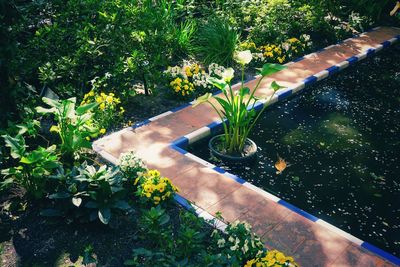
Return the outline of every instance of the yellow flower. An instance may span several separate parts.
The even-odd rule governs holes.
[[[151,196],[151,193],[147,193],[144,195],[148,198],[152,197]]]
[[[52,127],[51,125],[50,132],[59,132],[59,127],[57,125],[53,125]]]
[[[109,95],[109,96],[106,97],[106,101],[111,104],[113,101],[113,97]]]
[[[92,90],[87,94],[90,96],[94,96],[94,91]]]
[[[283,253],[279,252],[275,255],[275,257],[278,262],[278,263],[282,264],[285,263],[286,259],[285,255]]]
[[[88,137],[84,138],[88,141],[90,141],[90,137]]]
[[[104,110],[105,108],[105,103],[101,103],[99,107],[100,107],[101,110]]]
[[[288,41],[291,43],[297,42],[299,40],[296,38],[290,38]]]
[[[160,197],[156,196],[153,197],[154,201],[158,202],[162,199]]]
[[[137,184],[140,178],[139,177],[135,179],[134,184],[134,185],[138,185]]]
[[[278,57],[278,59],[279,63],[283,63],[284,59],[280,57]]]
[[[100,135],[101,134],[105,134],[106,133],[106,129],[104,128],[103,128],[99,130]]]
[[[103,102],[103,98],[99,96],[97,97],[96,98],[96,102],[98,103],[102,103]]]

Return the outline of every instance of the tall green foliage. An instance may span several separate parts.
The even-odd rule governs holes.
[[[210,17],[208,21],[200,27],[196,35],[195,43],[192,49],[195,55],[197,55],[203,63],[207,64],[216,63],[222,65],[229,65],[232,61],[235,50],[239,40],[239,34],[231,26],[226,20],[215,17]]]

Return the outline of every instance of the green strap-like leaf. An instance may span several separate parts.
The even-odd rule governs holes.
[[[267,76],[280,71],[287,68],[287,67],[283,65],[270,63],[265,63],[261,69],[259,69],[259,74],[263,76]]]

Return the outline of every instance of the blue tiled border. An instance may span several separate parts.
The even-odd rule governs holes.
[[[204,163],[215,171],[224,175],[247,187],[259,192],[272,200],[311,221],[325,226],[334,231],[338,232],[351,241],[352,241],[368,251],[372,252],[393,263],[400,266],[400,259],[378,248],[367,242],[361,240],[351,235],[291,204],[247,182],[241,178],[207,162],[197,158],[197,162]],[[334,74],[347,67],[365,58],[373,55],[381,49],[389,47],[395,42],[400,40],[400,34],[395,37],[381,43],[381,47],[368,49],[367,51],[354,57],[351,57],[346,60],[347,64],[339,64],[330,67],[320,73],[315,74],[306,78],[295,88],[284,89],[276,94],[276,99],[271,102],[276,102],[284,100],[305,87]],[[180,153],[191,157],[192,159],[196,157],[185,150],[192,140],[197,140],[195,134],[190,137],[186,136],[179,138],[170,144],[170,147]],[[175,201],[187,210],[194,212],[199,216],[209,219],[215,220],[216,218],[192,204],[185,198],[177,194],[175,197]],[[193,103],[190,102],[154,117],[145,120],[137,123],[128,128],[138,128],[146,125],[158,119],[183,109],[191,105]],[[202,133],[206,133],[209,135],[214,135],[222,130],[222,122],[214,122],[200,129]],[[104,158],[114,164],[118,161],[113,156],[102,150],[94,143],[92,148]],[[258,102],[252,107],[257,111],[261,110],[264,104]],[[288,65],[300,61],[308,56],[302,56],[286,64]],[[217,220],[221,225],[219,229],[223,230],[226,226],[224,223]],[[321,53],[330,47],[319,50],[313,54]],[[351,38],[338,42],[337,44],[343,43]],[[378,29],[374,28],[366,32],[369,32]],[[214,95],[220,93],[218,90]],[[352,37],[359,37],[361,34]]]
[[[209,163],[209,167],[215,171],[224,175],[232,179],[241,184],[256,190],[262,193],[267,194],[272,197],[274,201],[307,219],[313,222],[327,226],[332,230],[336,230],[346,238],[367,250],[374,253],[387,260],[397,265],[400,265],[400,259],[389,253],[367,242],[361,240],[347,233],[303,210],[248,183],[240,177],[227,172],[223,169]],[[282,91],[278,91],[276,95],[277,100],[275,102],[281,101],[289,97],[295,93],[312,84],[327,77],[335,74],[341,70],[358,62],[367,57],[370,57],[374,55],[383,48],[386,48],[395,42],[400,40],[400,34],[390,40],[385,41],[381,43],[381,47],[375,48],[371,48],[364,52],[356,56],[353,56],[345,60],[349,64],[338,64],[330,67],[319,73],[310,76],[303,80],[301,84],[296,88],[283,89]],[[191,142],[191,138],[187,136],[184,136],[172,142],[171,147],[177,151],[187,156],[190,155],[192,159],[197,157],[185,150]],[[202,128],[207,128],[203,132],[207,131],[210,135],[214,135],[222,130],[222,122],[214,122]],[[256,103],[253,108],[258,111],[263,107],[264,103]],[[305,58],[301,57],[291,62],[296,62]],[[326,50],[324,49],[319,49],[317,53]],[[200,160],[198,161],[202,163],[204,161]]]

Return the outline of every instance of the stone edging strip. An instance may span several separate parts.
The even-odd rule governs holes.
[[[265,197],[285,207],[309,220],[325,227],[361,247],[372,252],[397,265],[400,265],[400,259],[389,253],[342,230],[323,220],[318,218],[303,210],[289,203],[270,193],[247,182],[238,176],[225,171],[221,168],[202,159],[190,153],[185,150],[189,145],[205,137],[216,134],[222,130],[222,121],[216,121],[191,133],[177,139],[171,143],[171,148],[197,162],[209,168],[234,180],[242,185],[259,193]],[[322,71],[306,78],[295,86],[291,88],[279,90],[274,96],[268,104],[272,104],[281,101],[302,90],[308,86],[335,74],[340,71],[366,58],[374,55],[383,49],[389,47],[396,42],[400,40],[400,34],[399,36],[383,42],[377,48],[370,48],[366,51],[355,56],[350,57],[345,60]],[[256,103],[253,108],[258,111],[267,103],[261,101]],[[326,50],[337,45],[333,45],[315,52],[317,53]],[[312,55],[311,54],[296,60],[299,61]],[[380,27],[372,29],[375,30]]]

